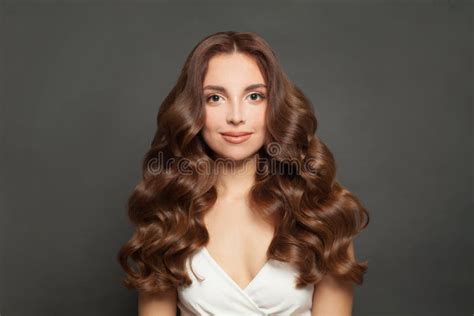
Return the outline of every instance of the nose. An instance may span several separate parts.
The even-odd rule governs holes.
[[[234,124],[238,124],[241,122],[245,122],[246,120],[246,114],[244,109],[244,105],[239,103],[240,102],[233,102],[230,106],[230,107],[227,114],[227,122],[230,123]]]

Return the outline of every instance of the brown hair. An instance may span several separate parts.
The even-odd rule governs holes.
[[[204,141],[200,133],[205,121],[202,84],[210,59],[217,54],[242,53],[255,58],[268,87],[268,107],[266,113],[267,136],[264,144],[257,154],[259,158],[266,159],[267,163],[259,165],[249,197],[249,207],[260,215],[275,218],[275,234],[267,253],[268,258],[289,262],[298,268],[297,288],[318,282],[327,272],[339,278],[361,284],[368,265],[367,261],[359,263],[349,258],[348,249],[353,238],[369,224],[369,214],[360,201],[335,179],[336,167],[333,155],[316,134],[317,121],[311,104],[302,91],[287,78],[269,44],[255,32],[217,32],[206,37],[195,46],[187,58],[175,85],[161,104],[157,117],[157,129],[150,148],[143,160],[143,175],[128,200],[128,215],[135,228],[134,234],[119,250],[118,259],[126,274],[123,283],[126,287],[150,293],[158,293],[192,283],[186,271],[186,260],[208,242],[209,236],[202,217],[217,200],[216,174],[199,172],[201,163],[211,165],[215,162],[213,154]],[[295,174],[288,173],[290,160],[304,167]],[[270,163],[285,171],[277,173],[270,171]],[[185,161],[188,172],[179,171]],[[128,258],[136,264],[133,270]]]

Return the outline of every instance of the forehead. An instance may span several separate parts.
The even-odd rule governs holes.
[[[217,84],[231,87],[232,86],[246,86],[250,84],[265,83],[264,78],[255,60],[250,56],[240,53],[234,53],[232,54],[220,54],[212,57],[209,61],[207,71],[203,81],[203,86],[208,85],[217,85]]]

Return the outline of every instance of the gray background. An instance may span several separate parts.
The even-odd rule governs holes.
[[[115,258],[120,245],[131,236],[132,230],[126,217],[126,200],[141,176],[140,164],[154,134],[156,113],[163,98],[171,88],[188,53],[201,38],[218,30],[257,31],[271,44],[288,76],[307,94],[314,105],[319,122],[318,133],[334,154],[337,162],[339,180],[363,201],[372,216],[370,226],[355,240],[357,260],[370,260],[364,284],[356,289],[353,315],[472,315],[474,311],[473,243],[472,226],[473,222],[472,45],[472,1],[334,2],[200,2],[65,2],[36,3],[4,1],[1,7],[1,113],[0,312],[2,316],[35,315],[136,315],[136,293],[120,286],[122,272]]]

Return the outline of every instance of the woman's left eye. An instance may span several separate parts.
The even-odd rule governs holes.
[[[253,93],[248,96],[255,97],[260,97],[262,100],[265,99],[265,96],[259,93]],[[251,99],[255,101],[257,99],[253,99],[253,98]]]

